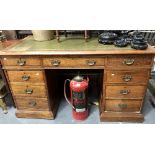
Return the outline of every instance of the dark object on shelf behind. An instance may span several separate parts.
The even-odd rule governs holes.
[[[119,47],[124,47],[131,43],[132,39],[131,31],[132,32],[134,31],[132,30],[112,30],[108,31],[98,31],[98,39],[99,43],[106,44],[113,44]],[[101,32],[103,33],[100,33]]]
[[[126,38],[122,37],[119,37],[121,38],[116,39],[114,43],[115,46],[120,47],[126,47],[128,44],[128,42]]]
[[[17,38],[18,39],[22,39],[30,35],[32,35],[32,31],[30,30],[16,30]]]
[[[88,41],[88,38],[90,38],[90,31],[86,30],[67,30],[61,31],[63,30],[59,31],[61,30],[56,30],[56,37],[59,43],[60,39],[60,35],[63,34],[64,34],[66,39],[68,36],[72,36],[72,38],[75,38],[73,37],[78,38],[76,37],[82,34],[83,38],[84,36],[85,41]]]
[[[143,50],[147,48],[148,46],[147,42],[144,38],[143,34],[136,32],[137,33],[133,34],[133,38],[131,42],[131,47],[135,49]]]
[[[2,32],[1,30],[0,32],[0,42],[6,41],[6,37]]]
[[[102,44],[113,44],[116,39],[118,36],[116,33],[112,32],[105,32],[101,34],[100,34],[98,38],[98,42]]]
[[[112,30],[110,31],[104,31],[103,33],[99,34],[98,38],[98,42],[102,44],[113,44],[118,47],[125,47],[130,44],[132,48],[136,49],[141,50],[147,49],[148,45],[147,41],[144,38],[143,34],[137,31],[135,32],[131,30],[130,31],[126,30],[115,30],[117,31]]]

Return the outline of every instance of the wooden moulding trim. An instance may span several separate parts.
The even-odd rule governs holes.
[[[7,67],[3,67],[2,69],[7,70],[24,70],[22,71],[27,70],[37,70],[52,69],[80,69],[78,68],[83,69],[104,69],[105,67],[104,66],[100,66],[88,67],[37,67],[39,68],[35,67],[26,67],[28,68],[24,67],[26,68],[22,67],[24,68],[17,67],[5,66]]]
[[[112,50],[96,51],[83,51],[77,50],[79,51],[74,50],[76,51],[70,50],[72,51],[68,50],[63,50],[65,51],[61,50],[62,51],[56,50],[54,50],[50,51],[52,50],[46,51],[47,50],[41,51],[10,51],[6,49],[5,50],[1,50],[0,52],[0,56],[13,55],[11,56],[16,55],[45,55],[49,56],[56,55],[73,55],[71,56],[76,55],[108,55],[112,54],[117,55],[121,54],[123,55],[130,54],[128,55],[133,54],[138,54],[136,55],[143,54],[147,54],[147,55],[151,54],[155,55],[155,50],[133,50],[135,49],[131,50]]]
[[[16,112],[16,116],[20,118],[31,118],[46,119],[54,119],[54,115],[53,115],[52,111],[35,111],[21,110],[17,110]]]
[[[128,122],[142,122],[144,121],[144,117],[143,114],[139,113],[123,112],[125,113],[119,112],[102,112],[100,116],[100,120],[103,121],[112,121],[116,122],[114,121],[125,122],[123,121]]]

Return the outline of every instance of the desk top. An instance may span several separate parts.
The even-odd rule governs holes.
[[[0,42],[0,51],[3,50],[9,46],[17,44],[19,41],[20,40],[10,40],[8,41]]]
[[[55,39],[49,41],[45,41],[39,42],[41,41],[35,41],[32,36],[30,36],[22,40],[16,44],[8,47],[4,49],[0,48],[0,55],[84,55],[86,54],[91,55],[95,55],[114,54],[155,54],[155,48],[150,46],[149,47],[148,49],[144,50],[137,50],[133,49],[129,46],[121,48],[117,47],[116,47],[113,45],[107,45],[99,44],[97,38],[94,38],[88,39],[88,42],[85,42],[85,40],[81,38],[82,39],[70,39],[62,38],[61,36],[60,42],[56,42],[58,41]]]

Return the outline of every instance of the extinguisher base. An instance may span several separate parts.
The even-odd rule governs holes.
[[[88,108],[86,111],[82,112],[77,112],[73,110],[72,111],[72,115],[75,120],[81,120],[79,121],[85,120],[88,116]]]

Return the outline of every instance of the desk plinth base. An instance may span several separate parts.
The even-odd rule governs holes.
[[[106,121],[117,122],[115,121],[120,122],[142,122],[144,121],[144,117],[143,114],[139,113],[127,113],[111,112],[102,112],[100,115],[100,120],[102,121]]]
[[[16,112],[16,116],[19,118],[33,118],[37,119],[35,118],[42,119],[54,119],[54,113],[53,115],[52,111],[29,111],[25,110],[27,111],[23,110],[17,110]]]

